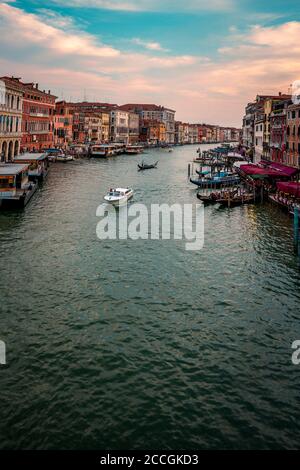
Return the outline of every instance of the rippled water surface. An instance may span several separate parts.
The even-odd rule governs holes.
[[[213,206],[205,209],[205,247],[199,252],[186,251],[182,241],[99,241],[96,236],[96,210],[108,188],[120,184],[135,188],[135,202],[178,203],[196,202],[196,190],[187,180],[187,164],[195,155],[195,147],[182,147],[171,153],[153,150],[143,159],[159,162],[159,169],[138,173],[136,165],[141,156],[121,156],[107,160],[80,161],[53,165],[48,179],[23,213],[0,213],[1,294],[0,338],[6,342],[8,366],[0,368],[0,448],[113,449],[294,448],[300,445],[300,368],[291,364],[291,343],[300,337],[299,309],[300,291],[299,264],[293,252],[292,220],[269,204],[223,209]]]

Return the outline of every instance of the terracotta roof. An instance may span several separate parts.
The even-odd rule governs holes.
[[[38,84],[35,85],[33,82],[27,83],[22,82],[20,77],[13,77],[3,76],[5,77],[0,77],[0,80],[2,80],[7,83],[7,82],[11,84],[11,85],[15,85],[19,89],[24,92],[30,90],[41,95],[46,95],[56,99],[57,98],[56,96],[51,94],[49,89],[48,94],[46,91],[38,89]]]
[[[126,111],[132,110],[147,111],[163,111],[165,110],[175,112],[175,111],[168,108],[163,107],[165,106],[160,106],[155,104],[137,103],[133,103],[129,104],[125,104],[119,107],[122,109]]]

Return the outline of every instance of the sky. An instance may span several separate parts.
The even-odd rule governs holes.
[[[240,127],[245,106],[249,102],[254,100],[257,94],[276,94],[280,91],[287,93],[292,83],[300,78],[300,0],[83,0],[0,0],[0,75],[18,76],[27,81],[39,83],[40,88],[50,90],[61,99],[76,101],[84,99],[122,104],[127,103],[157,103],[176,110],[176,119],[192,122],[202,122]]]

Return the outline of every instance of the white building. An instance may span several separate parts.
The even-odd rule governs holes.
[[[11,161],[14,157],[20,153],[21,140],[22,134],[22,118],[23,96],[23,90],[16,82],[8,77],[2,77],[0,80],[0,161]]]
[[[114,109],[110,111],[110,139],[112,142],[129,144],[129,112],[125,111],[121,109]]]
[[[153,104],[127,104],[120,107],[122,110],[139,114],[141,120],[154,121],[162,122],[166,128],[166,142],[170,144],[175,144],[175,111],[164,107]]]

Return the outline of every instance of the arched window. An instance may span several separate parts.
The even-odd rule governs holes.
[[[287,126],[287,136],[290,136],[290,126]]]
[[[293,136],[297,135],[296,134],[296,128],[294,124],[293,129]]]

